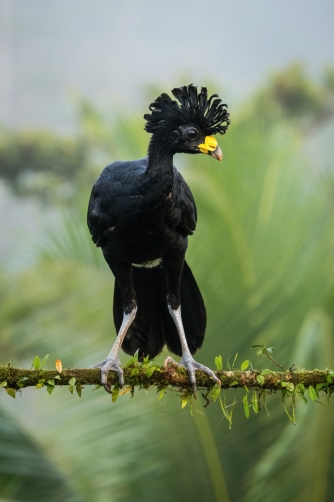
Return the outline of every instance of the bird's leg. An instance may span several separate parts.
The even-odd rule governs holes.
[[[181,314],[181,306],[174,310],[169,303],[168,308],[176,326],[180,339],[182,351],[182,357],[180,363],[176,363],[171,356],[166,358],[165,362],[165,366],[170,363],[176,364],[186,368],[188,370],[190,382],[192,386],[194,397],[196,397],[196,378],[195,371],[200,370],[206,373],[216,382],[221,384],[220,380],[219,380],[211,369],[195,361],[192,356],[189,349],[186,338],[183,326]]]
[[[109,393],[111,393],[111,389],[108,383],[108,374],[110,370],[116,371],[119,379],[119,383],[120,387],[124,387],[124,380],[123,371],[119,357],[119,351],[122,345],[125,336],[127,331],[134,319],[136,315],[137,307],[134,307],[132,311],[128,314],[124,313],[123,316],[123,320],[119,332],[110,352],[105,360],[90,367],[93,368],[101,368],[101,383],[107,391]]]
[[[137,306],[135,298],[135,294],[132,283],[131,265],[119,262],[115,263],[111,263],[107,260],[109,265],[115,276],[115,280],[117,280],[122,294],[123,302],[123,320],[116,339],[109,354],[105,360],[90,367],[93,368],[101,368],[101,383],[107,392],[111,394],[111,389],[108,383],[108,374],[111,369],[117,372],[120,387],[124,387],[124,378],[120,360],[119,357],[119,352],[128,329],[135,318],[137,310]]]
[[[206,373],[217,383],[221,384],[220,380],[219,380],[211,369],[199,363],[194,360],[189,349],[183,325],[181,313],[180,292],[180,286],[182,270],[183,270],[184,257],[178,257],[178,259],[173,258],[169,261],[164,260],[164,266],[167,276],[167,287],[168,291],[167,300],[168,308],[177,329],[180,340],[182,352],[182,357],[180,363],[175,362],[172,357],[168,357],[165,361],[165,366],[169,363],[177,364],[187,369],[194,396],[196,398],[196,378],[195,371],[200,370]]]

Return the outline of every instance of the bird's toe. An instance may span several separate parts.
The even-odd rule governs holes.
[[[111,387],[109,384],[103,384],[104,389],[110,394],[112,394]]]
[[[214,381],[220,385],[221,385],[221,381],[220,380],[211,369],[199,363],[195,362],[196,368],[197,369],[202,371],[210,376]]]
[[[93,368],[101,368],[101,384],[107,392],[111,394],[111,386],[108,382],[109,371],[115,371],[117,374],[119,382],[119,386],[122,387],[124,386],[124,375],[119,358],[118,357],[114,358],[108,358],[102,362],[90,367]]]
[[[170,356],[169,356],[165,359],[164,363],[164,367],[166,368],[168,364],[177,365],[179,365],[179,363],[178,363]]]
[[[124,374],[122,368],[119,368],[117,371],[118,378],[119,380],[119,385],[121,389],[124,385]]]
[[[105,359],[105,360],[98,363],[94,365],[90,366],[89,365],[89,369],[92,369],[97,368],[102,369],[105,365],[107,361],[107,359]]]
[[[187,369],[194,396],[196,399],[196,389],[197,391],[196,382],[196,375],[195,371],[198,370],[202,371],[207,374],[217,383],[221,386],[221,382],[215,374],[211,369],[195,361],[192,357],[187,355],[188,356],[183,356],[181,360],[180,365]]]
[[[196,400],[196,390],[197,392],[196,377],[195,370],[192,368],[190,369],[188,368],[189,379],[191,384],[194,397]]]

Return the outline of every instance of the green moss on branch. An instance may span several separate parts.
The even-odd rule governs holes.
[[[260,392],[264,390],[275,392],[286,388],[286,385],[297,387],[301,383],[306,389],[311,386],[315,388],[322,384],[328,393],[333,393],[334,385],[330,370],[320,370],[316,369],[312,371],[280,372],[266,370],[266,373],[259,371],[217,371],[216,375],[221,379],[223,389],[234,388],[250,388]],[[6,389],[18,390],[33,386],[39,388],[50,385],[51,381],[53,386],[75,385],[80,387],[90,385],[100,385],[100,369],[85,369],[75,368],[65,369],[60,374],[57,370],[25,369],[17,368],[6,365],[0,365],[0,385]],[[125,386],[144,388],[154,386],[160,389],[170,387],[183,391],[191,390],[187,373],[185,369],[172,366],[162,367],[154,367],[154,371],[148,371],[147,365],[133,364],[124,368]],[[196,371],[198,389],[209,390],[215,385],[211,378],[204,373]],[[110,371],[108,380],[111,385],[117,384],[118,380],[116,372]]]

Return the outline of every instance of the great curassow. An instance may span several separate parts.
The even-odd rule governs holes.
[[[173,157],[175,153],[207,154],[218,160],[222,160],[222,152],[213,134],[226,132],[230,121],[226,106],[215,93],[209,98],[205,86],[199,92],[193,84],[171,90],[176,100],[164,93],[149,106],[151,113],[143,116],[146,121],[145,130],[152,135],[149,145],[147,157],[132,161],[116,161],[105,168],[93,187],[88,207],[88,227],[96,246],[101,247],[104,257],[115,277],[113,310],[115,327],[118,333],[115,343],[106,359],[92,367],[101,369],[101,383],[109,393],[110,387],[107,380],[109,370],[117,371],[120,387],[124,385],[123,373],[118,354],[121,346],[126,353],[133,355],[138,350],[140,359],[148,355],[151,359],[161,352],[165,344],[172,353],[182,356],[180,364],[187,369],[194,395],[196,391],[195,369],[203,370],[217,383],[221,382],[210,369],[196,362],[192,356],[203,343],[206,325],[206,311],[200,291],[185,258],[188,242],[188,236],[194,233],[197,218],[196,207],[191,191],[181,175],[173,165]],[[169,356],[165,362],[177,363]]]

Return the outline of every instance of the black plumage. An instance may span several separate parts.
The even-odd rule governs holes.
[[[216,94],[208,98],[206,87],[199,92],[195,86],[191,85],[172,90],[178,102],[163,93],[150,106],[151,114],[146,114],[146,131],[152,134],[147,157],[133,161],[114,162],[105,168],[93,187],[88,210],[88,226],[95,244],[102,249],[103,255],[115,277],[114,306],[114,320],[118,335],[107,359],[94,366],[101,368],[101,380],[106,389],[110,391],[106,376],[111,368],[117,371],[122,386],[123,376],[118,354],[120,347],[132,356],[138,349],[140,358],[149,355],[151,359],[160,353],[165,343],[174,354],[182,355],[181,364],[188,369],[194,393],[196,389],[195,369],[201,369],[217,380],[212,371],[194,361],[191,355],[202,345],[206,326],[206,314],[203,299],[191,271],[184,258],[188,244],[188,237],[195,231],[197,216],[195,202],[188,186],[173,164],[173,154],[178,153],[206,153],[220,160],[222,155],[219,146],[211,134],[225,133],[229,124],[229,115],[225,106]]]

